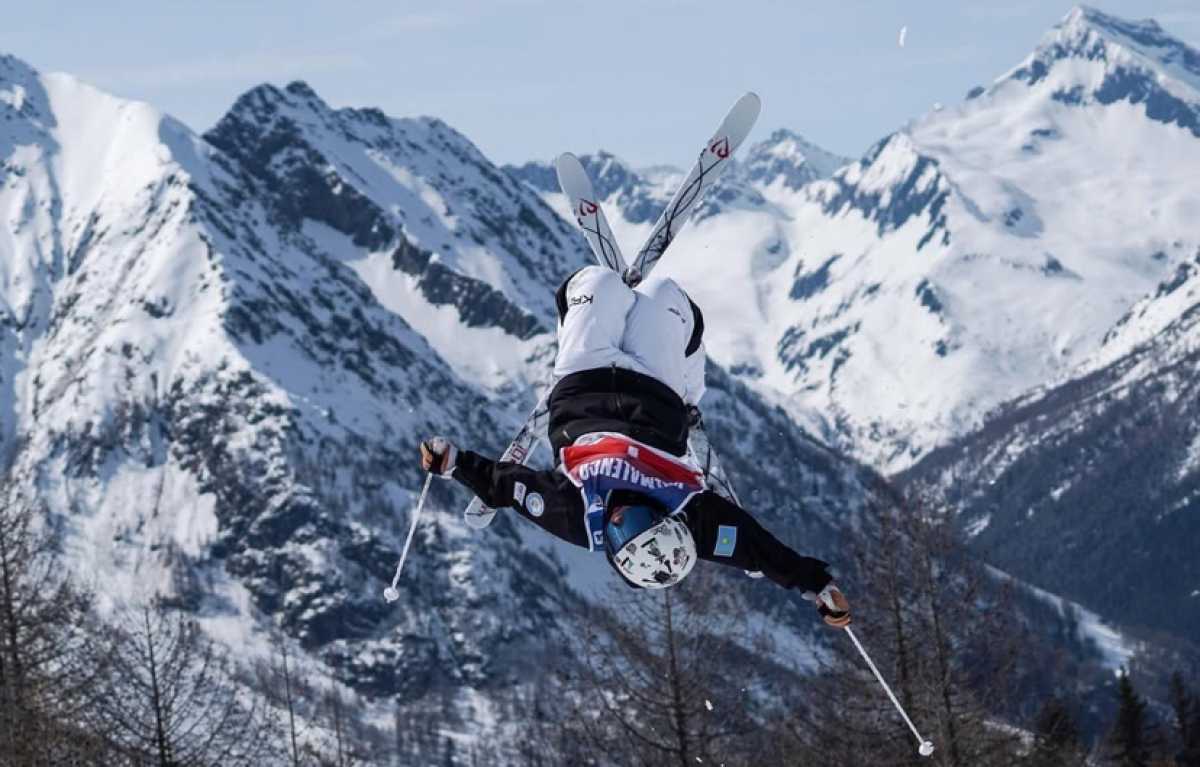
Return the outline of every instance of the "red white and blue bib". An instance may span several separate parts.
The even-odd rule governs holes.
[[[618,490],[635,491],[652,499],[672,513],[683,507],[693,496],[704,489],[702,472],[685,461],[643,444],[625,435],[607,432],[601,432],[583,436],[572,445],[561,450],[560,468],[581,491],[584,503],[584,521],[588,532],[589,550],[603,550],[605,541],[604,526],[605,502],[611,492]]]

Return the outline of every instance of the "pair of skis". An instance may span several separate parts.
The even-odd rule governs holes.
[[[620,274],[628,285],[635,286],[654,269],[702,197],[728,165],[728,161],[750,132],[759,114],[761,103],[756,93],[748,92],[734,104],[704,148],[655,225],[650,235],[631,263],[625,261],[587,175],[579,160],[570,153],[560,154],[555,163],[559,183],[598,263]],[[499,460],[525,464],[541,439],[545,439],[549,418],[547,389],[516,436]],[[689,450],[697,464],[702,468],[709,488],[736,503],[736,496],[710,445],[701,420],[697,420],[689,435]],[[494,518],[495,510],[487,508],[476,496],[463,513],[467,524],[475,528],[485,528]]]

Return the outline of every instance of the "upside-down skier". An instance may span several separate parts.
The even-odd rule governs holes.
[[[672,279],[651,277],[631,289],[613,269],[589,265],[569,277],[556,293],[559,344],[554,371],[556,382],[549,396],[549,437],[557,466],[552,470],[535,470],[516,462],[494,461],[469,450],[461,450],[442,437],[431,437],[419,445],[424,470],[460,481],[491,508],[509,507],[552,535],[593,551],[603,551],[613,568],[633,587],[656,589],[678,584],[701,558],[763,574],[783,587],[802,589],[830,626],[843,627],[850,623],[849,603],[833,582],[826,562],[799,554],[766,531],[745,509],[704,487],[703,473],[686,458],[688,433],[704,390],[703,318],[699,309]]]

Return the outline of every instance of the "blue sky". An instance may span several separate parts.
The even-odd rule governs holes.
[[[495,161],[518,162],[604,147],[637,165],[686,163],[731,102],[747,88],[760,92],[765,106],[754,139],[785,126],[834,151],[854,155],[936,102],[957,103],[971,86],[988,82],[1021,60],[1073,4],[1039,0],[982,2],[943,0],[809,2],[774,0],[605,0],[599,3],[532,0],[376,2],[372,0],[267,2],[114,0],[106,3],[21,3],[6,9],[0,32],[0,51],[14,54],[43,71],[67,71],[118,95],[147,100],[201,131],[211,126],[241,92],[259,83],[304,79],[334,106],[377,106],[393,116],[436,115],[461,130]],[[1200,3],[1196,0],[1094,0],[1090,5],[1129,18],[1156,17],[1167,30],[1200,48]],[[899,31],[907,25],[905,47],[898,45]]]

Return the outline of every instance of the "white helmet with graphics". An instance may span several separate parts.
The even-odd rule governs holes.
[[[655,505],[633,494],[610,501],[604,529],[606,554],[613,567],[633,586],[650,589],[666,588],[677,583],[689,574],[697,558],[695,542],[682,517],[678,515],[668,515]]]

